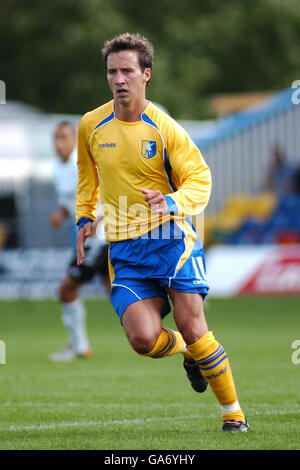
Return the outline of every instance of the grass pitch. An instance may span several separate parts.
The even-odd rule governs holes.
[[[6,342],[6,365],[0,365],[0,449],[27,449],[178,450],[212,449],[217,450],[300,449],[300,404],[299,400],[300,366],[292,363],[292,342],[300,338],[300,298],[253,298],[209,299],[206,314],[209,326],[228,353],[235,380],[239,400],[251,426],[250,433],[221,433],[221,409],[210,389],[201,395],[193,391],[186,378],[181,355],[159,360],[140,357],[131,350],[118,319],[109,302],[104,300],[87,301],[89,335],[94,353],[91,359],[55,364],[48,361],[48,354],[60,348],[66,341],[59,306],[55,301],[0,302],[0,338]],[[164,325],[174,326],[170,315]]]

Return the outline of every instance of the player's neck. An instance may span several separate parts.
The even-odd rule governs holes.
[[[115,114],[116,118],[122,121],[129,122],[135,122],[140,121],[142,113],[143,113],[147,106],[149,102],[146,98],[141,101],[142,102],[133,103],[128,105],[124,105],[115,100],[114,105]]]

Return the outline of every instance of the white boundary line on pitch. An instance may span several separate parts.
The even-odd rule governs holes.
[[[187,407],[215,408],[220,409],[220,405],[217,403],[200,403],[196,402],[188,403],[181,402],[167,403],[153,403],[149,402],[139,403],[95,403],[73,402],[52,403],[52,402],[45,403],[39,402],[8,402],[0,403],[0,409],[3,407],[32,407],[36,408],[55,407],[75,407],[116,408],[134,408],[145,407],[161,408],[182,406]],[[271,408],[271,410],[279,406],[277,403],[267,403],[261,402],[257,403],[253,402],[245,408],[255,411],[258,408]],[[300,410],[300,405],[297,401],[293,403],[289,403],[288,408],[284,408],[284,411],[280,410],[279,409],[278,414],[287,413],[291,410],[296,413]]]
[[[56,423],[33,425],[20,425],[0,426],[0,432],[19,431],[41,431],[67,428],[104,426],[115,425],[121,425],[144,424],[161,421],[169,422],[170,421],[195,419],[204,418],[216,418],[216,414],[211,414],[205,415],[197,414],[193,415],[170,417],[160,417],[148,418],[130,419],[118,420],[96,421],[84,421],[66,422],[64,421]],[[300,406],[295,410],[290,409],[286,410],[253,411],[251,415],[277,415],[296,414],[300,414]]]
[[[138,403],[134,404],[122,403],[92,403],[72,402],[58,403],[26,402],[19,402],[15,403],[11,402],[0,403],[0,407],[33,407],[37,408],[50,407],[78,407],[113,408],[128,408],[151,407],[156,408],[177,407],[182,406],[189,407],[204,407],[206,408],[210,406],[214,407],[219,408],[219,404],[210,404],[210,405],[203,403],[191,403],[187,404],[183,402],[167,403]]]
[[[177,420],[196,419],[203,418],[203,415],[189,415],[191,416],[171,417],[165,417],[145,418],[117,420],[97,421],[83,421],[67,422],[63,421],[58,423],[54,423],[35,425],[16,425],[4,426],[0,427],[0,432],[15,431],[40,431],[56,429],[60,428],[87,427],[119,425],[123,425],[142,424],[150,423],[158,421],[172,421]],[[205,417],[211,418],[215,418],[214,414]]]

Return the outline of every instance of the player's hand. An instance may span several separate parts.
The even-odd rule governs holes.
[[[167,214],[168,212],[168,206],[166,201],[164,197],[160,191],[159,190],[155,190],[143,189],[142,192],[145,196],[145,200],[149,205],[151,208],[153,214]]]
[[[69,214],[66,208],[62,207],[60,207],[60,209],[50,215],[49,220],[50,225],[54,228],[58,228],[69,216]]]
[[[93,230],[92,229],[92,225],[94,225],[90,222],[87,222],[87,223],[81,227],[78,233],[76,242],[77,260],[77,264],[78,266],[84,263],[85,261],[85,252],[84,247],[85,241],[88,237],[92,235]]]

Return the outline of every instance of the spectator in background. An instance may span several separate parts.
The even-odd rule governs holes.
[[[270,161],[264,185],[264,189],[274,192],[280,196],[288,193],[292,193],[296,191],[296,166],[292,163],[288,161],[284,152],[277,143],[272,149]]]
[[[79,295],[80,287],[85,283],[90,282],[96,274],[102,277],[107,295],[110,289],[110,283],[108,273],[108,245],[105,240],[105,236],[101,212],[101,204],[98,208],[97,221],[93,235],[86,244],[87,253],[86,262],[78,268],[76,264],[76,256],[71,260],[66,275],[59,286],[59,298],[62,311],[62,320],[68,334],[69,344],[57,352],[51,354],[50,359],[55,362],[68,361],[78,358],[89,358],[91,353],[86,326],[86,312],[84,304]],[[54,180],[58,202],[58,210],[51,214],[49,221],[52,228],[58,228],[67,220],[71,221],[72,230],[76,230],[75,221],[75,212],[77,181],[77,165],[76,132],[70,122],[64,121],[58,124],[54,136],[55,147],[58,155],[54,168]],[[73,241],[75,245],[76,232]]]

